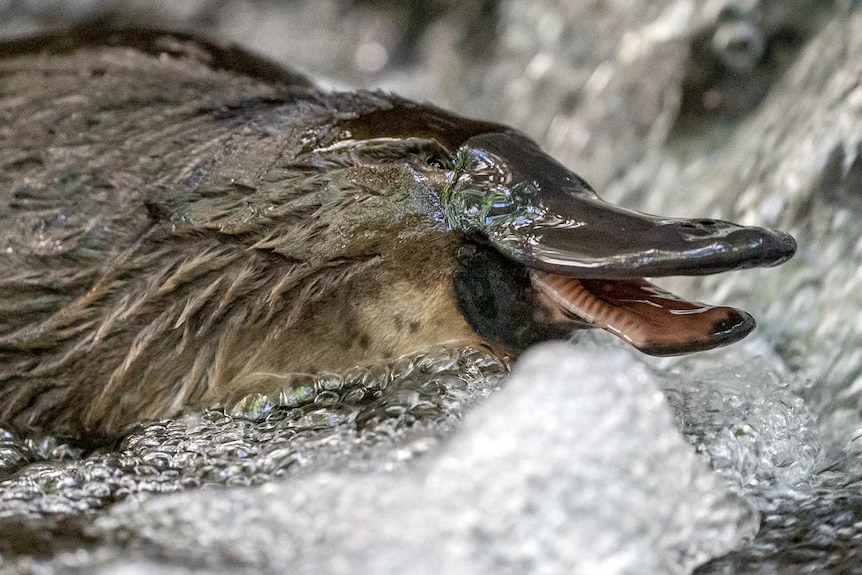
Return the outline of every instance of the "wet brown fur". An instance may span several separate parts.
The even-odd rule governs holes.
[[[424,344],[454,340],[476,344],[479,339],[458,312],[450,284],[461,239],[415,208],[414,196],[432,196],[437,183],[421,161],[375,162],[344,152],[311,154],[313,146],[331,144],[343,135],[343,119],[392,106],[395,98],[373,93],[324,94],[301,82],[255,78],[214,65],[205,47],[188,38],[166,39],[172,49],[164,51],[95,44],[58,50],[0,50],[0,425],[29,433],[108,437],[128,422],[226,404],[250,392],[278,384],[266,374],[341,369],[414,351]]]

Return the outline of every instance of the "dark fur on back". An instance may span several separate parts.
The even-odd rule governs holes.
[[[409,173],[397,165],[357,171],[348,154],[326,159],[309,154],[309,144],[324,146],[338,140],[340,119],[392,105],[393,99],[380,94],[323,94],[301,82],[294,85],[258,80],[230,70],[217,70],[195,56],[202,48],[186,37],[188,53],[152,54],[121,45],[88,45],[49,56],[34,48],[0,59],[0,307],[0,424],[29,432],[105,436],[129,421],[177,413],[185,406],[218,404],[230,382],[267,347],[322,301],[358,277],[366,287],[402,229],[382,191],[410,188]]]

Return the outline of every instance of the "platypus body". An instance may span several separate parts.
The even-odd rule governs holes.
[[[565,336],[578,327],[603,327],[648,353],[663,355],[707,349],[743,338],[755,325],[741,310],[687,302],[656,288],[642,277],[707,273],[780,263],[794,254],[795,242],[785,233],[716,221],[657,218],[605,204],[581,179],[546,155],[529,138],[505,126],[462,118],[436,108],[377,92],[323,92],[299,75],[242,51],[174,33],[81,31],[0,44],[0,426],[32,434],[109,437],[128,422],[229,405],[251,392],[272,393],[284,374],[332,371],[383,361],[439,343],[481,344],[514,354],[535,342]]]

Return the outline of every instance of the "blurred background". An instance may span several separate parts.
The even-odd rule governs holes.
[[[650,148],[664,143],[674,128],[694,126],[702,132],[705,122],[743,118],[751,112],[808,39],[837,9],[831,0],[583,0],[498,0],[403,2],[392,0],[74,0],[0,0],[0,36],[15,37],[50,29],[84,25],[151,27],[199,32],[220,41],[236,43],[307,73],[323,86],[338,88],[384,88],[421,101],[430,101],[466,114],[506,122],[527,131],[601,190]]]

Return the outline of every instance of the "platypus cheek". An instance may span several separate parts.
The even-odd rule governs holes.
[[[581,323],[557,312],[553,307],[538,305],[529,275],[524,267],[512,262],[493,250],[479,246],[468,244],[460,249],[457,255],[458,267],[453,275],[452,284],[459,309],[473,330],[488,343],[501,346],[510,352],[519,352],[540,341],[565,338]]]

